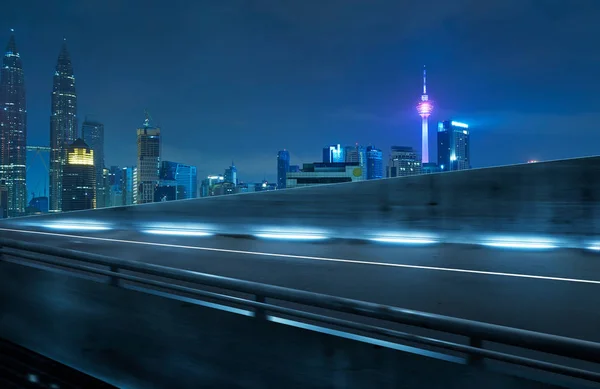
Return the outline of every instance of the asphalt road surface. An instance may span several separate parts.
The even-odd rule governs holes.
[[[211,236],[203,237],[150,235],[135,231],[69,231],[53,232],[45,230],[28,231],[0,227],[0,237],[26,241],[225,276],[417,310],[600,342],[600,253],[589,250],[560,248],[522,250],[459,244],[393,244],[327,240],[312,242],[303,242]]]

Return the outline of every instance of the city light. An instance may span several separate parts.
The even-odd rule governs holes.
[[[540,238],[512,237],[495,237],[483,241],[480,244],[484,246],[497,248],[520,249],[540,249],[538,250],[553,249],[559,247],[559,246],[555,240]]]
[[[90,232],[97,231],[107,231],[112,229],[108,224],[91,221],[65,220],[61,222],[53,222],[45,224],[30,224],[34,226],[56,230],[61,230],[84,231]]]
[[[89,149],[81,148],[74,148],[73,152],[68,152],[68,157],[67,155],[69,165],[85,165],[92,166],[94,165],[93,150]]]
[[[468,124],[460,122],[454,121],[452,121],[451,124],[453,126],[463,128],[469,128]]]

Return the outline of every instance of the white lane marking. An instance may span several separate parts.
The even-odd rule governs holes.
[[[84,236],[35,231],[0,228],[0,231],[5,231],[21,233],[63,237],[120,243],[152,246],[205,251],[262,256],[311,260],[318,261],[381,266],[425,270],[440,271],[472,274],[498,276],[553,281],[570,282],[600,285],[600,281],[594,280],[579,279],[545,276],[522,274],[463,269],[416,265],[402,264],[333,258],[309,256],[259,252],[194,246],[149,242]]]

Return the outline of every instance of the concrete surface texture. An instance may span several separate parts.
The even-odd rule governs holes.
[[[0,332],[9,340],[120,387],[135,388],[187,388],[210,387],[233,388],[366,388],[507,388],[549,388],[553,386],[504,375],[469,366],[402,352],[222,311],[75,278],[59,273],[36,269],[2,261],[0,275],[0,295],[13,297],[0,299]]]
[[[42,222],[52,220],[90,220],[118,223],[121,228],[130,229],[133,225],[151,222],[188,223],[203,223],[229,233],[248,233],[249,229],[259,226],[287,229],[296,228],[317,228],[329,230],[332,236],[353,236],[385,231],[442,231],[466,233],[481,232],[511,232],[574,236],[592,236],[600,234],[600,180],[596,179],[600,170],[600,157],[584,158],[490,168],[314,187],[149,204],[52,215],[14,220],[16,224],[29,221]]]

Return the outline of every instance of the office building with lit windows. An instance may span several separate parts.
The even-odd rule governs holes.
[[[392,146],[386,174],[388,178],[408,176],[421,174],[422,172],[421,157],[414,148],[401,146]]]
[[[63,186],[63,167],[66,163],[66,150],[77,138],[77,99],[73,67],[65,41],[60,52],[54,74],[51,101],[50,138],[50,148],[49,189],[50,212],[58,212],[62,210]]]
[[[438,167],[440,171],[453,171],[471,169],[470,150],[470,134],[468,124],[455,121],[443,121],[438,124],[437,140],[438,148]]]
[[[81,137],[84,141],[94,152],[94,162],[96,169],[96,180],[97,208],[102,208],[110,205],[109,202],[110,195],[104,177],[104,170],[105,166],[104,155],[104,125],[86,116],[85,120],[82,125],[82,132]]]
[[[137,175],[136,186],[137,190],[135,198],[136,204],[141,204],[154,202],[155,194],[155,189],[159,182],[160,157],[161,147],[161,139],[160,128],[151,125],[149,116],[146,112],[146,117],[142,127],[137,130]]]
[[[26,174],[26,149],[27,127],[27,116],[24,75],[21,57],[16,45],[14,34],[11,35],[2,60],[2,67],[0,71],[0,180],[4,182],[5,196],[1,198],[6,202],[5,212],[9,217],[25,215],[27,203]]]
[[[366,150],[367,166],[367,179],[370,180],[375,179],[379,179],[383,178],[383,155],[382,151],[372,146],[368,146]]]
[[[61,202],[63,211],[70,211],[95,209],[95,188],[96,182],[93,150],[81,139],[78,139],[66,149],[66,162],[63,167],[62,194]]]

